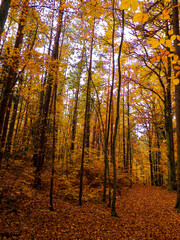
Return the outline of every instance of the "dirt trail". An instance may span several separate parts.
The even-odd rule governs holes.
[[[116,205],[119,218],[115,218],[111,217],[110,210],[105,204],[97,203],[87,202],[81,207],[74,203],[69,201],[65,201],[56,196],[54,198],[56,211],[52,212],[48,210],[49,202],[49,198],[47,190],[42,191],[32,190],[29,192],[29,196],[20,197],[16,203],[17,212],[7,213],[8,209],[1,209],[0,226],[0,234],[1,239],[49,239],[57,239],[61,240],[66,239],[80,239],[95,240],[102,239],[106,240],[111,239],[131,239],[129,240],[137,239],[180,240],[180,216],[173,207],[174,207],[176,199],[176,192],[171,193],[164,189],[156,187],[134,185],[131,189],[123,190],[121,196],[118,196]]]

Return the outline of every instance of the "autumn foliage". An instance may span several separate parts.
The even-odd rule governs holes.
[[[2,214],[1,238],[18,239],[33,239],[43,239],[43,231],[48,239],[52,239],[52,235],[57,235],[57,239],[177,239],[178,215],[173,207],[180,211],[180,154],[179,115],[180,93],[179,89],[180,71],[180,61],[179,4],[177,0],[155,1],[121,0],[101,0],[79,1],[63,0],[59,1],[31,0],[2,0],[0,8],[0,199]],[[28,224],[30,213],[33,217]],[[111,218],[110,213],[118,219]],[[7,231],[3,231],[7,223]],[[23,221],[22,229],[19,225]]]

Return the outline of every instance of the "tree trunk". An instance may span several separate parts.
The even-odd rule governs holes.
[[[179,213],[180,211],[180,83],[179,84],[175,86],[175,96],[176,114],[176,123],[177,141],[177,200],[175,208],[176,207]],[[179,25],[179,13],[178,4],[178,0],[172,0],[173,8],[173,27],[174,35],[178,35],[180,34]],[[180,60],[180,45],[179,47],[180,42],[177,38],[174,40],[175,52],[175,53],[179,58]],[[180,75],[178,75],[178,78],[180,82],[180,76]],[[175,69],[175,76],[177,72]]]
[[[53,115],[53,143],[52,160],[51,173],[50,190],[50,210],[53,211],[54,211],[53,196],[54,180],[55,166],[55,162],[56,146],[56,108],[57,92],[57,83],[55,83],[54,90],[54,98]]]
[[[82,71],[83,61],[84,53],[84,49],[83,47],[81,59],[79,63],[78,75],[77,80],[77,86],[75,94],[75,102],[73,114],[72,126],[71,139],[71,146],[70,148],[73,152],[75,143],[76,129],[77,123],[78,107],[78,103],[80,87],[80,82]]]
[[[165,99],[165,120],[166,138],[167,146],[168,164],[168,180],[169,190],[174,190],[177,188],[176,183],[176,172],[175,168],[174,151],[173,129],[172,116],[172,112],[171,93],[171,61],[169,57],[168,60],[168,68],[167,87]]]
[[[175,94],[176,110],[176,123],[177,139],[177,199],[175,207],[176,208],[178,209],[178,212],[180,212],[180,82],[179,84],[175,86]]]
[[[5,152],[6,158],[10,158],[9,157],[11,153],[12,142],[14,129],[15,129],[15,124],[17,113],[18,106],[19,102],[20,96],[19,92],[21,87],[21,83],[19,83],[18,89],[15,95],[14,96],[14,102],[12,116],[10,121],[9,130],[8,132],[6,145]]]
[[[119,115],[120,95],[122,78],[121,75],[121,56],[122,48],[124,37],[124,9],[122,12],[122,27],[121,40],[119,48],[118,61],[118,69],[119,79],[118,83],[117,100],[117,107],[116,116],[115,127],[113,137],[113,190],[112,205],[111,212],[112,216],[118,217],[115,206],[116,200],[116,177],[117,179],[116,172],[116,150],[115,152],[116,146],[116,139],[118,127],[119,119]],[[115,19],[114,4],[115,4],[114,0],[113,1],[113,26],[114,24],[113,29],[115,29]],[[114,78],[115,74],[115,70],[114,59],[113,62],[113,74],[112,78]],[[112,44],[113,48],[114,48],[114,44]],[[114,54],[114,49],[113,50],[113,56]]]
[[[53,77],[50,72],[48,78],[47,83],[46,92],[43,109],[42,121],[41,126],[40,139],[39,150],[37,159],[37,164],[35,172],[35,180],[34,185],[35,187],[39,187],[41,184],[41,172],[44,161],[45,153],[45,146],[46,138],[45,133],[46,135],[47,119],[48,115],[49,107],[50,100],[52,87],[53,83]],[[57,26],[55,41],[52,53],[52,58],[51,56],[52,61],[58,60],[59,41],[61,30],[63,14],[64,10],[63,6],[65,2],[65,0],[60,2],[59,13],[58,21]],[[56,66],[54,66],[55,68],[56,70]]]
[[[88,73],[87,85],[86,92],[86,101],[85,118],[84,125],[83,142],[82,152],[81,161],[80,176],[80,180],[79,197],[79,204],[81,207],[82,203],[82,197],[83,181],[84,163],[84,161],[85,147],[89,147],[88,141],[89,137],[89,135],[87,138],[87,134],[89,134],[87,125],[89,125],[90,117],[90,90],[91,74],[93,50],[93,45],[94,37],[93,39],[94,32],[94,28],[95,20],[94,22],[92,31],[91,46],[90,55],[90,59]]]
[[[9,99],[6,112],[5,118],[4,122],[2,135],[0,143],[0,166],[1,168],[1,164],[4,153],[4,149],[3,151],[5,144],[6,138],[8,127],[9,120],[11,107],[12,106],[13,96],[13,91],[9,97]]]
[[[130,96],[129,81],[128,82],[127,97],[127,166],[130,166],[128,167],[127,168],[127,172],[129,172],[129,169],[131,173],[131,166],[132,168],[131,162],[131,158],[130,160],[131,155],[131,151],[130,140],[131,142],[130,137],[130,101],[129,103]]]
[[[3,92],[3,96],[1,101],[0,110],[1,114],[0,115],[0,137],[1,135],[4,122],[5,114],[6,112],[8,99],[11,93],[11,91],[15,84],[17,80],[16,78],[17,76],[17,72],[19,64],[19,59],[21,50],[21,46],[23,41],[24,31],[23,32],[28,12],[28,6],[29,0],[25,0],[23,6],[22,13],[21,11],[21,16],[19,22],[17,34],[13,52],[14,52],[13,62],[10,67],[9,70],[8,76],[7,77],[5,86]]]
[[[123,113],[122,119],[123,117],[123,158],[124,168],[124,172],[126,173],[128,169],[128,163],[126,157],[126,149],[125,145],[126,146],[125,131],[125,99],[124,84],[123,87],[123,111],[122,115]]]
[[[11,1],[12,0],[2,0],[2,3],[0,7],[0,38],[1,40],[1,36],[3,32],[5,23],[7,18],[10,5]]]
[[[151,182],[151,186],[155,185],[154,184],[154,179],[153,166],[152,151],[152,141],[150,131],[149,129],[149,135],[148,133],[149,137],[148,135],[149,140],[148,138],[149,144],[149,157],[150,171]]]

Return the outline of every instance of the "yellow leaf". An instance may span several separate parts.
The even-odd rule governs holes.
[[[177,79],[173,79],[173,84],[175,85],[179,84],[179,79],[175,78]]]
[[[160,44],[164,44],[165,39],[164,41],[164,39],[160,39]]]
[[[173,46],[171,46],[170,49],[172,52],[175,52],[175,47]]]
[[[180,70],[180,66],[176,66],[178,65],[174,66],[175,71],[176,70]]]
[[[149,18],[148,13],[147,15],[146,13],[142,15],[142,22],[145,23],[148,19]]]
[[[177,35],[177,38],[180,42],[180,35]]]
[[[125,9],[124,10],[129,8],[131,3],[129,0],[122,0],[120,8],[121,10]]]
[[[172,35],[171,37],[171,41],[174,41],[175,40],[177,36],[176,35]]]
[[[163,62],[167,62],[167,56],[163,56],[162,59]]]
[[[177,77],[180,75],[180,71],[179,70],[176,74],[176,78]]]
[[[168,31],[169,35],[172,35],[173,33],[173,29],[172,29]]]
[[[179,57],[178,55],[174,55],[174,61],[178,61]]]
[[[150,43],[152,44],[152,48],[157,48],[159,45],[159,41],[156,39],[155,39]]]
[[[172,45],[172,44],[171,40],[167,39],[169,40],[166,40],[166,46],[170,48]]]
[[[151,39],[147,40],[147,43],[152,45],[152,48],[157,48],[158,47],[160,43],[158,39],[154,38],[149,38]]]
[[[164,11],[162,12],[164,20],[166,20],[170,18],[169,14],[169,10],[165,9],[166,10],[162,10]]]
[[[141,22],[142,21],[142,17],[143,13],[136,13],[133,18],[133,21],[136,22]]]
[[[122,0],[120,8],[121,10],[125,9],[124,10],[129,8],[131,5],[132,10],[135,11],[137,10],[139,4],[137,0]]]
[[[152,59],[151,57],[151,62],[153,62],[153,63],[157,61],[157,57],[153,57]]]
[[[137,0],[133,0],[129,1],[131,2],[131,7],[133,11],[136,11],[138,7],[139,4]]]
[[[170,15],[165,15],[164,18],[164,20],[168,20],[170,17]]]

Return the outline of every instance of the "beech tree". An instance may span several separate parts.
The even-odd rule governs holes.
[[[177,138],[177,178],[178,176],[177,185],[177,198],[176,207],[179,212],[180,210],[180,110],[179,112],[180,106],[180,82],[176,85],[175,89],[175,93],[176,109],[176,120]],[[179,17],[178,2],[177,0],[173,0],[172,2],[173,10],[173,29],[174,33],[173,33],[176,37],[176,39],[174,41],[175,48],[174,57],[174,59],[177,55],[179,60],[180,58],[180,49],[179,42],[180,44],[179,37],[180,32],[179,27]],[[175,74],[178,80],[180,80],[180,78],[179,65],[176,63],[174,67],[175,71]]]

